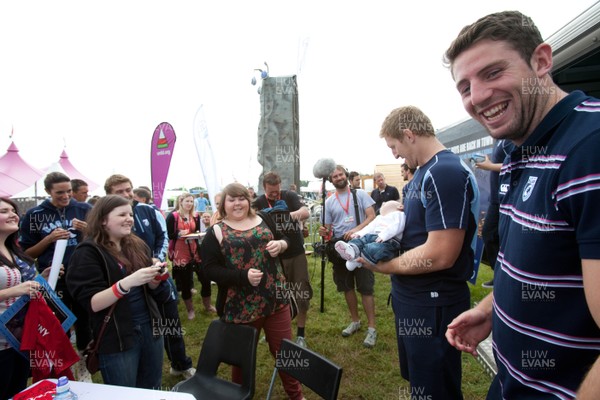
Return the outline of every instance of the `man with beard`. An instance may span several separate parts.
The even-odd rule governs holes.
[[[361,326],[358,310],[358,300],[356,290],[361,294],[363,307],[367,318],[368,326],[367,336],[362,344],[366,347],[371,348],[375,345],[377,336],[375,321],[374,286],[374,276],[372,272],[361,267],[350,272],[346,267],[346,260],[339,256],[331,245],[338,240],[350,241],[352,233],[357,232],[370,223],[376,216],[373,208],[374,200],[363,190],[350,190],[348,182],[348,173],[343,166],[338,165],[329,177],[336,190],[325,202],[325,225],[319,228],[319,234],[324,237],[329,238],[332,251],[328,251],[330,260],[333,265],[333,279],[339,292],[343,292],[351,317],[351,322],[342,332],[342,336],[347,337],[358,331]]]

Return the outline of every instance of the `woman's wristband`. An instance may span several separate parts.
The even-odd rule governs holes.
[[[117,283],[114,283],[111,288],[113,293],[118,300],[124,296],[119,290],[117,286]]]
[[[120,281],[119,281],[115,284],[117,285],[117,289],[123,296],[129,293],[131,289],[130,289],[126,291],[123,289],[120,283]]]

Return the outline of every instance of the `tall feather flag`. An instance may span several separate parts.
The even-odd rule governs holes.
[[[173,128],[168,122],[161,122],[156,128],[153,135],[151,145],[151,172],[152,188],[154,204],[161,208],[163,195],[176,140],[176,136]]]
[[[215,195],[220,192],[220,186],[218,182],[218,175],[215,160],[210,141],[207,125],[202,104],[197,111],[194,120],[194,129],[193,134],[197,153],[200,163],[204,179],[207,189],[212,209],[216,211],[215,202]]]

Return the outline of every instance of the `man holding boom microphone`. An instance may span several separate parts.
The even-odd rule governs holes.
[[[362,345],[371,349],[375,345],[377,336],[375,321],[374,286],[374,276],[371,271],[360,268],[350,271],[346,268],[346,260],[340,257],[333,247],[334,243],[339,240],[349,241],[352,234],[360,230],[375,218],[375,213],[373,207],[374,201],[364,190],[350,190],[348,182],[348,173],[343,166],[334,164],[334,169],[328,177],[337,191],[325,201],[324,217],[325,225],[319,228],[319,234],[329,240],[327,247],[328,258],[333,263],[333,279],[339,292],[343,292],[351,317],[351,323],[342,332],[342,336],[347,337],[358,331],[361,326],[358,310],[358,302],[356,291],[361,294],[363,307],[367,316],[368,328],[367,335]],[[319,170],[328,169],[326,165],[321,166],[315,165],[315,176],[322,175]]]

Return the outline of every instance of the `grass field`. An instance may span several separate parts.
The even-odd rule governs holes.
[[[378,336],[377,345],[372,349],[366,349],[361,345],[367,330],[364,326],[359,333],[347,338],[341,337],[341,331],[349,322],[349,314],[342,294],[336,292],[332,279],[331,265],[327,264],[325,275],[325,311],[320,313],[320,279],[321,263],[320,259],[309,255],[309,268],[314,295],[309,313],[306,331],[306,337],[309,347],[344,367],[338,399],[391,399],[402,400],[407,398],[408,383],[401,378],[399,371],[393,312],[387,302],[390,286],[389,276],[376,274],[376,291],[375,295]],[[180,302],[180,313],[184,329],[187,351],[196,364],[204,336],[209,323],[215,316],[200,312],[202,305],[200,297],[196,295],[194,299],[197,312],[194,321],[187,320],[183,304]],[[468,355],[463,355],[463,393],[466,400],[484,399],[491,380],[474,358]],[[274,365],[266,343],[262,342],[258,346],[255,399],[265,399]],[[491,279],[491,270],[486,265],[482,265],[476,286],[471,286],[472,302],[478,301],[490,291],[481,287],[481,282]],[[180,379],[169,375],[169,364],[165,354],[165,361],[163,371],[163,390],[170,390]],[[279,379],[277,379],[273,399],[286,398]],[[310,400],[318,397],[305,388],[305,396]],[[225,367],[219,371],[225,377],[229,378],[229,370]],[[213,300],[216,295],[216,286],[213,286]],[[366,322],[362,308],[360,308],[362,319]],[[295,335],[295,323],[292,331]]]

